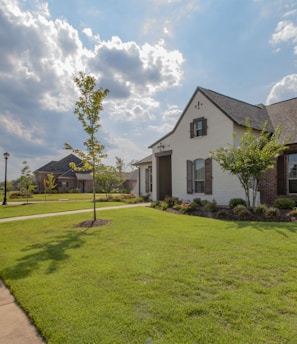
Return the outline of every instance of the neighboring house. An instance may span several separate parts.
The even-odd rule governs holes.
[[[136,189],[135,190],[135,194],[141,196],[147,195],[151,197],[153,188],[152,179],[152,155],[149,155],[143,159],[133,164],[134,165],[138,167],[138,173]]]
[[[44,192],[44,180],[47,179],[47,175],[51,173],[54,175],[56,184],[57,184],[56,190],[59,192],[66,192],[72,189],[77,189],[81,192],[92,192],[93,188],[92,175],[89,171],[74,171],[70,168],[69,163],[74,162],[78,167],[82,166],[82,160],[73,154],[71,154],[58,161],[52,161],[43,166],[35,171],[34,172],[37,188],[37,192]]]
[[[227,147],[229,143],[235,145],[239,143],[240,137],[246,130],[246,121],[248,117],[255,134],[259,133],[263,127],[264,122],[268,121],[267,131],[272,133],[278,124],[283,124],[283,137],[291,136],[289,144],[289,150],[285,151],[277,161],[276,168],[267,172],[260,186],[260,199],[262,203],[272,203],[276,197],[297,197],[297,98],[267,106],[261,105],[252,105],[229,97],[204,88],[198,87],[181,115],[172,131],[151,145],[152,155],[135,164],[139,169],[139,195],[151,194],[151,200],[161,200],[168,196],[177,197],[184,200],[192,200],[196,198],[215,200],[221,205],[227,205],[232,198],[245,198],[245,193],[237,177],[232,175],[228,172],[223,172],[218,163],[210,158],[209,151],[223,147]]]
[[[133,170],[133,171],[125,173],[125,180],[122,186],[125,189],[130,191],[130,193],[135,195],[138,194],[138,171],[137,169]]]

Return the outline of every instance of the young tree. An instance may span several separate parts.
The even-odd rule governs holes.
[[[44,179],[44,187],[45,201],[46,199],[46,194],[51,192],[56,188],[57,184],[55,182],[55,178],[53,174],[54,173],[50,173],[46,175],[48,176],[46,177],[48,178]]]
[[[108,198],[108,194],[110,194],[113,189],[118,188],[122,185],[125,179],[124,165],[124,160],[118,157],[115,157],[116,161],[116,167],[104,165],[101,165],[98,170],[96,176],[96,181],[99,186],[100,186],[102,191],[106,193],[106,198]]]
[[[80,92],[79,100],[76,103],[74,114],[77,115],[78,119],[82,124],[84,130],[89,136],[83,143],[86,149],[86,153],[74,148],[66,142],[64,145],[66,149],[71,150],[81,158],[83,163],[83,167],[78,167],[75,163],[71,163],[70,166],[73,170],[80,171],[92,171],[93,183],[93,220],[96,221],[96,202],[95,183],[97,167],[100,165],[101,159],[105,157],[103,153],[104,146],[99,141],[96,136],[97,133],[100,127],[100,113],[103,108],[102,103],[104,99],[109,93],[109,89],[96,88],[96,79],[92,76],[86,75],[82,72],[80,72],[78,77],[74,77],[74,81]]]
[[[211,157],[218,162],[224,171],[230,171],[230,173],[237,176],[245,192],[248,207],[255,207],[257,193],[260,180],[265,171],[274,167],[276,158],[278,157],[280,152],[287,149],[285,143],[280,143],[281,128],[279,125],[272,135],[266,131],[268,122],[265,122],[262,130],[258,136],[253,134],[249,121],[247,121],[247,128],[245,133],[241,136],[238,148],[233,145],[229,144],[229,148],[221,148],[210,152]],[[250,198],[250,189],[252,193],[252,205]]]
[[[25,194],[27,199],[27,203],[28,203],[28,199],[35,187],[34,182],[34,175],[33,175],[27,162],[28,161],[23,161],[23,164],[24,166],[21,171],[20,183],[21,187],[21,191]]]
[[[108,198],[108,194],[110,194],[112,190],[121,185],[122,181],[121,177],[119,173],[115,167],[111,166],[102,165],[98,171],[96,175],[96,181],[97,183],[100,187],[102,191],[106,194],[106,198]]]

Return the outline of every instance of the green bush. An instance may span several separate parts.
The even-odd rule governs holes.
[[[182,202],[176,197],[166,196],[164,199],[164,201],[168,204],[168,208],[169,206],[170,208],[174,206],[175,204],[179,204]]]
[[[214,199],[212,202],[205,200],[202,201],[204,210],[212,212],[215,212],[217,209],[217,203]]]
[[[233,209],[234,215],[235,213],[238,217],[238,218],[242,220],[246,220],[250,219],[252,214],[251,213],[244,205],[240,204]]]
[[[226,209],[223,209],[219,210],[216,214],[216,218],[219,219],[224,219],[228,218],[229,214],[227,210]]]
[[[246,208],[247,204],[246,201],[244,199],[238,198],[232,198],[234,199],[230,199],[229,203],[229,207],[232,209],[234,209],[236,206],[240,205],[244,205]]]
[[[293,199],[287,198],[279,198],[274,201],[274,207],[278,208],[279,209],[293,209],[295,206],[295,201]]]
[[[296,208],[292,210],[287,214],[292,217],[297,217],[297,208]]]
[[[182,202],[180,205],[180,211],[182,211],[184,213],[188,213],[197,208],[197,205],[194,203],[186,202]]]
[[[268,209],[266,205],[264,204],[260,204],[254,209],[254,213],[260,215],[266,215],[267,209]]]
[[[273,207],[269,207],[266,212],[266,217],[269,218],[278,218],[280,216],[280,212],[278,208]]]
[[[202,205],[202,203],[201,198],[195,198],[193,199],[193,203],[194,203],[199,207],[203,206]]]
[[[153,208],[158,208],[160,206],[160,202],[159,201],[155,201],[150,203],[152,204],[150,206]]]
[[[160,205],[161,210],[165,211],[165,209],[166,211],[168,207],[168,203],[164,201],[162,201],[161,200]]]

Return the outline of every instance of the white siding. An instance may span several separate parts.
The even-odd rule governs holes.
[[[228,172],[223,172],[218,164],[213,160],[213,195],[197,194],[187,194],[186,171],[186,161],[200,158],[205,159],[209,158],[209,151],[214,150],[220,147],[224,147],[233,142],[233,133],[235,129],[232,121],[202,94],[198,92],[189,105],[174,132],[163,140],[164,150],[172,150],[172,196],[187,200],[191,200],[198,197],[202,199],[215,200],[221,205],[228,205],[230,198],[245,198],[244,192],[238,180],[235,176],[231,176]],[[205,136],[190,138],[190,123],[196,118],[207,117],[207,135]],[[156,160],[154,154],[158,152],[158,141],[153,148],[153,192],[152,198],[156,200],[156,175],[157,171]],[[196,106],[198,101],[203,104],[199,110]],[[237,126],[236,131],[240,132],[241,128]]]

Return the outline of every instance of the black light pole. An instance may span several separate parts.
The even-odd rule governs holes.
[[[3,154],[5,159],[5,173],[4,190],[4,197],[2,205],[6,205],[7,204],[7,200],[6,196],[7,192],[7,161],[9,157],[9,153],[7,152]]]

